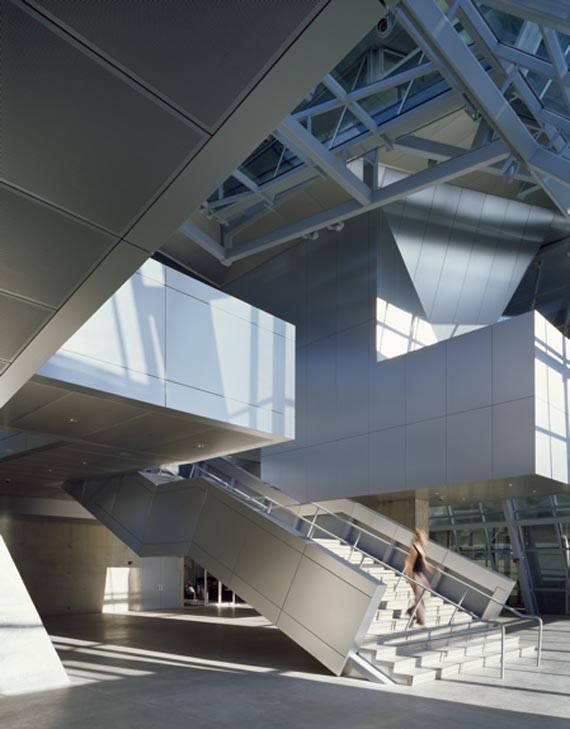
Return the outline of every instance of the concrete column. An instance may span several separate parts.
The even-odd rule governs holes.
[[[420,491],[411,491],[398,494],[386,495],[380,494],[360,497],[355,500],[370,508],[411,529],[420,528],[429,533],[429,498]]]

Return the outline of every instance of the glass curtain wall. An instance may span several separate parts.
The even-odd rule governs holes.
[[[499,501],[432,507],[430,511],[430,538],[443,546],[454,550],[486,567],[499,572],[515,580],[516,585],[509,600],[511,606],[547,614],[570,614],[570,494],[561,494]]]

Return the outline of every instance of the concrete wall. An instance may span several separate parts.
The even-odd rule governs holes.
[[[141,560],[106,528],[95,522],[67,519],[32,517],[9,514],[0,514],[0,533],[4,539],[35,606],[41,616],[70,613],[100,612],[105,605],[105,589],[109,569],[129,569],[129,560],[133,563],[132,568],[139,568]],[[108,584],[108,605],[114,599]]]
[[[535,314],[530,314],[456,337],[393,359],[378,361],[376,342],[376,278],[377,246],[382,247],[387,232],[381,212],[349,221],[341,233],[323,232],[317,241],[302,241],[229,285],[235,295],[255,297],[253,302],[291,320],[297,326],[297,439],[262,450],[262,477],[304,501],[346,496],[360,496],[535,473],[548,474],[548,466],[534,467],[542,458],[535,449]],[[549,448],[558,448],[549,432]]]
[[[295,331],[293,326],[244,302],[149,259],[142,268],[103,305],[39,371],[40,375],[167,408],[286,437],[294,436]]]

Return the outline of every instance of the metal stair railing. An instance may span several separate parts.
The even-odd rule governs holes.
[[[314,502],[307,502],[303,503],[289,498],[290,503],[286,506],[265,495],[254,497],[236,489],[244,498],[255,501],[265,501],[270,503],[265,509],[267,513],[271,513],[275,505],[279,508],[294,512],[293,507],[304,508],[310,507],[315,509],[307,535],[310,539],[316,528],[328,534],[343,543],[352,546],[348,559],[349,562],[355,550],[362,555],[360,563],[367,557],[396,572],[403,578],[408,579],[405,575],[390,564],[373,555],[367,553],[358,547],[359,540],[364,535],[384,544],[383,540],[373,532],[329,510],[321,504]],[[440,593],[434,592],[437,596],[456,607],[452,617],[454,619],[459,610],[470,614],[480,620],[481,619],[461,606],[468,592],[472,591],[481,595],[489,601],[500,606],[501,610],[516,616],[508,625],[509,628],[527,622],[536,623],[537,631],[536,664],[540,668],[543,639],[543,620],[538,616],[524,614],[496,599],[483,590],[434,565],[436,572],[467,589],[458,603],[446,598]],[[317,518],[321,513],[334,518],[357,532],[355,542],[350,542],[316,524]],[[258,479],[226,458],[222,458],[232,469],[245,474],[252,479]],[[407,551],[392,542],[391,551],[398,551],[405,555]],[[225,484],[224,480],[216,477],[205,469],[207,473],[217,479],[220,483]],[[297,514],[297,518],[307,522],[305,518]],[[452,625],[452,620],[447,624]],[[411,618],[409,625],[413,622]]]
[[[370,559],[375,563],[394,572],[409,583],[419,585],[422,589],[421,597],[416,606],[423,600],[425,593],[430,593],[455,608],[450,622],[423,628],[429,639],[434,628],[454,627],[453,621],[458,611],[462,611],[480,624],[487,626],[486,631],[499,630],[501,635],[501,679],[504,678],[504,661],[505,627],[504,622],[484,620],[458,603],[406,575],[398,569],[361,549],[322,526],[316,524],[317,515],[320,510],[346,523],[350,523],[336,514],[313,502],[309,504],[295,501],[286,506],[266,495],[260,496],[252,496],[216,475],[203,465],[193,464],[190,474],[190,478],[200,475],[211,480],[243,501],[250,506],[254,505],[259,510],[274,518],[276,511],[283,510],[295,516],[296,520],[301,521],[309,525],[307,534],[302,536],[314,541],[313,536],[315,529],[343,544],[352,548],[349,554],[352,555],[355,548],[361,555],[361,561],[354,565],[362,570],[363,559]],[[316,510],[312,520],[306,518],[295,511],[295,507],[305,507],[314,506]],[[411,631],[412,615],[405,632]],[[366,532],[373,536],[372,532]],[[296,529],[302,534],[301,530]]]

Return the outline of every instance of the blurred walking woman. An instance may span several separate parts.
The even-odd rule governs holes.
[[[433,572],[433,568],[429,563],[426,556],[425,547],[427,540],[426,532],[421,529],[416,529],[404,565],[404,574],[415,582],[409,582],[414,593],[415,603],[407,611],[410,616],[415,611],[415,619],[419,625],[425,625],[425,599],[429,593],[423,591],[423,587],[429,587],[428,573]]]

